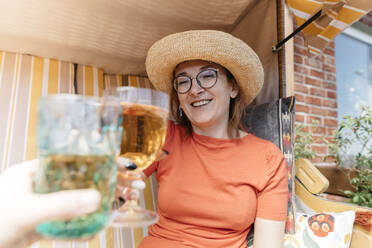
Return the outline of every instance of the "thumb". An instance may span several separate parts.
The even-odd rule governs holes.
[[[46,194],[35,194],[36,198],[28,209],[32,209],[33,214],[27,215],[33,218],[35,224],[37,224],[44,221],[48,221],[58,219],[68,220],[78,216],[94,212],[99,208],[101,197],[100,193],[96,190],[92,189],[83,189],[81,190],[69,190]]]

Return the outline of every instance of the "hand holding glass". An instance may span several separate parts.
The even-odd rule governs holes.
[[[162,92],[150,89],[130,87],[121,87],[105,90],[104,95],[116,97],[121,103],[123,110],[123,121],[122,123],[123,131],[120,156],[131,161],[133,163],[129,170],[118,171],[118,176],[124,179],[140,179],[140,172],[152,164],[155,160],[164,142],[166,131],[169,110],[168,95]],[[138,197],[133,197],[126,201],[124,205],[119,208],[115,214],[111,226],[118,227],[130,227],[145,226],[153,224],[158,221],[158,216],[154,212],[146,210],[140,207],[138,203]]]
[[[35,192],[40,193],[48,193],[64,190],[94,188],[101,192],[101,204],[99,210],[93,213],[67,221],[57,220],[43,223],[37,226],[36,231],[46,238],[61,238],[65,239],[76,238],[87,238],[91,237],[108,224],[110,217],[110,211],[114,193],[116,178],[116,167],[113,160],[120,148],[121,134],[121,104],[111,97],[98,98],[63,94],[43,97],[39,100],[38,113],[38,128],[37,132],[40,166],[35,179]]]

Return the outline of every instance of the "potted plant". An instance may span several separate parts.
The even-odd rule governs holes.
[[[350,184],[353,188],[353,190],[342,190],[344,194],[350,197],[350,202],[362,206],[372,207],[372,109],[367,106],[363,106],[359,115],[353,116],[345,116],[339,124],[337,129],[334,134],[334,138],[332,142],[327,142],[330,148],[330,156],[334,157],[338,166],[347,174]]]

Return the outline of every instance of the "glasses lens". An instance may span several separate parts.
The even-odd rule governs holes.
[[[190,88],[191,82],[189,78],[184,76],[179,76],[175,78],[174,83],[174,87],[178,93],[183,93],[187,92]]]
[[[211,88],[216,83],[217,79],[217,71],[211,70],[206,70],[201,72],[200,72],[197,77],[197,79],[200,83],[202,88]]]

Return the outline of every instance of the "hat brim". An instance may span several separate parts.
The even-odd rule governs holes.
[[[245,105],[251,103],[258,94],[262,87],[264,79],[264,74],[262,65],[256,53],[245,43],[241,40],[227,33],[213,30],[195,30],[169,35],[154,43],[148,52],[146,60],[146,70],[150,80],[156,88],[169,94],[173,88],[172,86],[173,72],[177,65],[185,61],[194,60],[203,60],[213,62],[219,64],[229,70],[234,77],[240,89]]]

